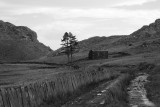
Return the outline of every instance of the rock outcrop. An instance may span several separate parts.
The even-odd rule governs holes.
[[[8,22],[6,22],[0,21],[0,61],[15,61],[30,60],[39,58],[45,55],[46,55],[52,51],[50,48],[44,45],[37,40],[37,36],[36,32],[33,31],[27,27],[21,26],[16,26]]]
[[[8,22],[6,22],[0,21],[0,40],[29,40],[34,42],[38,42],[37,37],[37,36],[36,32],[33,31],[27,27],[21,26],[16,26]]]
[[[160,37],[160,19],[157,19],[155,22],[149,25],[146,25],[142,27],[142,28],[132,33],[130,36],[133,37],[141,39],[146,38],[155,38]]]
[[[124,36],[119,39],[119,40],[113,42],[111,46],[116,46],[125,45],[127,46],[133,44],[131,43],[136,43],[145,41],[155,39],[160,38],[160,19],[157,19],[155,22],[150,24],[151,25],[146,25],[141,28],[138,30],[127,36]]]

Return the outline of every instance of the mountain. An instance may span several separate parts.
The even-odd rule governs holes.
[[[79,42],[79,47],[78,51],[75,52],[75,56],[80,57],[87,57],[89,50],[105,50],[109,51],[109,54],[119,53],[132,54],[138,54],[143,53],[160,51],[160,19],[157,19],[155,22],[149,25],[146,25],[134,32],[129,35],[117,35],[106,37],[105,36],[101,37],[98,36],[92,37],[91,38],[80,41]],[[61,52],[62,48],[57,49],[57,50],[50,54],[45,58],[42,60],[48,61],[48,59],[51,60],[52,58],[50,57],[56,56],[58,55],[57,59],[56,58],[52,60],[58,60],[61,54],[59,54]]]
[[[130,36],[131,37],[142,39],[155,38],[159,38],[160,36],[160,19],[157,19],[155,22],[150,24],[151,25],[146,25],[144,26],[140,29],[132,33]]]
[[[113,48],[115,48],[113,47],[117,48],[121,47],[129,49],[128,48],[128,46],[132,46],[130,45],[135,44],[135,46],[140,45],[141,45],[145,42],[146,44],[155,45],[154,43],[158,44],[159,43],[160,35],[160,19],[157,19],[155,22],[150,24],[151,25],[146,25],[141,28],[138,30],[129,35],[121,35],[106,37],[97,37],[99,36],[94,37],[81,41],[80,41],[79,45],[80,43],[80,50],[83,51],[87,50],[87,51],[91,49],[99,50],[103,50]],[[154,42],[151,42],[152,41]]]
[[[19,61],[30,60],[37,59],[48,54],[49,53],[53,51],[48,47],[41,43],[37,40],[37,36],[36,32],[35,32],[27,27],[21,26],[16,26],[8,22],[0,21],[0,61]]]

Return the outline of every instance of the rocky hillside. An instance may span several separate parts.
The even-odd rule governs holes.
[[[147,52],[160,51],[160,19],[157,19],[155,22],[149,25],[144,26],[138,30],[129,35],[118,35],[106,37],[105,36],[101,37],[97,36],[84,40],[80,41],[79,44],[79,49],[77,52],[81,54],[86,53],[88,53],[89,50],[107,50],[111,53],[120,52],[126,52],[130,54],[135,53],[142,53]],[[50,54],[48,57],[53,56],[60,55],[62,54],[57,54],[61,52],[61,48],[59,48],[59,49]]]
[[[52,51],[50,48],[41,43],[37,40],[37,36],[36,32],[33,31],[27,27],[21,26],[16,26],[8,22],[6,22],[0,21],[0,61],[17,61],[28,60],[37,59],[41,57],[46,55]]]
[[[133,44],[140,43],[138,42],[143,42],[152,41],[152,40],[160,38],[160,19],[157,19],[155,22],[149,25],[144,26],[138,30],[129,35],[124,35],[105,37],[95,37],[84,40],[80,42],[80,50],[87,50],[94,49],[98,50],[96,49],[102,50],[111,48],[116,47],[129,46]]]
[[[128,36],[124,37],[118,41],[116,42],[119,44],[129,44],[137,42],[141,42],[150,40],[160,38],[160,19],[157,19],[155,22],[150,24],[151,25],[146,25],[141,28],[138,30],[134,32]]]
[[[81,51],[86,51],[87,49],[87,51],[92,49],[93,50],[103,50],[109,48],[111,46],[113,46],[111,45],[125,36],[123,35],[124,36],[120,35],[122,36],[114,36],[106,37],[102,36],[104,37],[98,37],[100,36],[93,37],[82,41],[81,40],[79,44],[80,50]]]
[[[146,25],[144,26],[140,29],[132,33],[130,36],[131,37],[142,39],[153,38],[159,38],[160,36],[160,19],[157,19],[155,22],[150,24],[151,25]]]

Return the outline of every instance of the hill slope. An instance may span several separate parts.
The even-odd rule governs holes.
[[[155,41],[155,39],[160,39],[160,19],[157,19],[155,22],[149,25],[144,26],[138,30],[127,36],[127,35],[112,36],[108,37],[95,37],[84,40],[80,42],[80,50],[88,50],[93,49],[98,50],[96,49],[100,50],[109,49],[115,47],[132,45],[133,44],[137,45],[141,45],[145,42],[149,43],[147,42],[150,41]],[[157,41],[157,40],[156,41],[156,43],[158,46]],[[154,46],[154,42],[152,43]]]
[[[79,45],[81,46],[79,46],[81,51],[83,51],[87,50],[87,51],[91,49],[94,50],[103,50],[109,48],[111,45],[112,44],[122,38],[124,36],[115,36],[105,37],[101,37],[95,36],[97,37],[93,37],[82,41],[80,41]]]
[[[33,31],[27,27],[21,26],[16,26],[8,22],[6,22],[0,21],[0,61],[17,61],[28,60],[37,59],[41,57],[46,55],[52,51],[50,48],[41,43],[37,40],[37,36],[36,32]]]

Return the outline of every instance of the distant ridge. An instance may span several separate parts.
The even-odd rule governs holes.
[[[35,32],[27,27],[21,26],[16,26],[8,22],[3,22],[5,21],[0,20],[0,61],[19,61],[30,60],[37,59],[41,57],[46,55],[52,51],[50,48],[41,43],[37,40],[37,36],[36,32]]]
[[[83,51],[87,50],[87,51],[91,49],[98,49],[103,50],[111,48],[117,46],[127,46],[133,43],[139,42],[143,42],[147,40],[151,40],[153,39],[160,38],[160,19],[157,19],[155,22],[150,24],[151,25],[146,25],[141,28],[138,30],[129,35],[120,35],[105,37],[100,37],[98,36],[87,39],[80,42],[80,50]]]
[[[157,19],[155,22],[150,24],[151,25],[146,25],[141,28],[138,30],[134,32],[129,36],[132,37],[133,37],[141,39],[153,38],[157,38],[158,37],[159,39],[160,35],[160,19]]]

